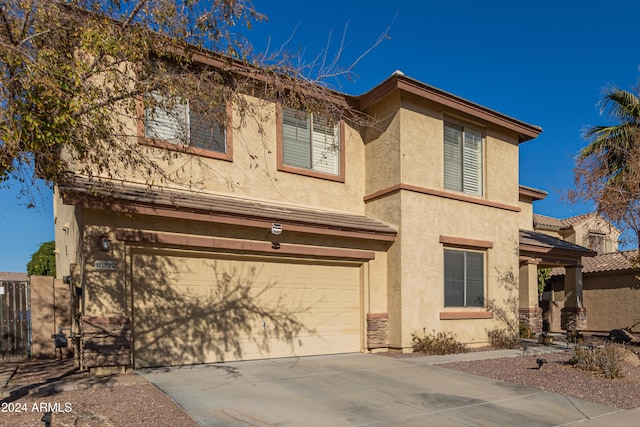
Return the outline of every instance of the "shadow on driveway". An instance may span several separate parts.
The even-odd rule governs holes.
[[[345,354],[239,362],[172,368],[146,369],[135,371],[169,395],[203,426],[262,426],[285,425],[326,426],[381,425],[409,426],[418,425],[451,426],[552,426],[584,421],[617,412],[617,409],[555,394],[437,367],[429,363],[429,358],[393,358],[367,354]]]

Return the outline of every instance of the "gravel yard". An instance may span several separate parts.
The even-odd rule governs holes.
[[[640,407],[640,360],[637,355],[638,347],[630,347],[633,351],[630,358],[626,359],[623,370],[623,378],[613,379],[607,379],[599,373],[582,371],[568,364],[572,354],[570,350],[560,353],[551,353],[540,356],[526,356],[466,362],[445,363],[439,366],[489,378],[570,396],[589,401],[622,409],[629,409]],[[536,362],[536,358],[543,358],[548,362],[539,369]]]
[[[42,418],[48,409],[58,409],[53,425],[57,427],[68,426],[96,427],[100,426],[161,426],[194,427],[199,425],[190,417],[172,400],[162,392],[142,378],[131,373],[127,374],[117,382],[111,377],[93,378],[86,372],[74,372],[72,360],[67,359],[60,361],[38,361],[21,364],[8,385],[22,393],[31,392],[21,397],[13,396],[3,399],[0,408],[0,426],[43,426]],[[77,389],[60,391],[52,390],[53,386]],[[36,391],[39,386],[43,391]]]

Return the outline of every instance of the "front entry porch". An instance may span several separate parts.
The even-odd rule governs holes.
[[[520,265],[519,278],[519,309],[520,321],[525,323],[532,332],[539,333],[543,332],[543,312],[539,305],[540,297],[538,286],[538,268],[564,267],[566,271],[564,283],[564,306],[561,311],[561,329],[566,330],[585,330],[587,326],[587,309],[584,305],[582,282],[582,257],[590,257],[595,256],[596,252],[584,247],[538,232],[527,230],[521,230],[519,246]]]

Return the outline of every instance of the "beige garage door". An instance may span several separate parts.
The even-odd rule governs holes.
[[[360,283],[360,268],[356,265],[218,255],[163,251],[133,251],[132,256],[132,288],[135,367],[163,366],[278,357],[328,354],[360,351],[361,336]]]

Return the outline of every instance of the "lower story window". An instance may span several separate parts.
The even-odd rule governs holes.
[[[445,307],[484,307],[484,252],[479,252],[445,249],[444,252],[444,282],[445,298],[444,303]]]

